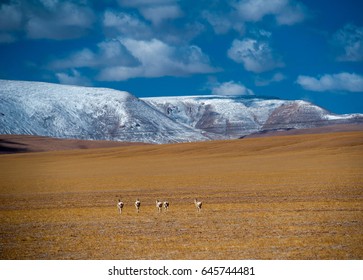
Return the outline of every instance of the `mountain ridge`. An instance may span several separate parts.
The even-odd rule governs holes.
[[[353,114],[339,115],[331,113],[311,103],[300,100],[286,100],[256,96],[252,97],[220,96],[213,95],[203,96],[158,97],[138,98],[128,92],[112,89],[63,85],[40,82],[35,82],[0,80],[0,134],[19,134],[91,140],[104,140],[151,143],[171,143],[229,139],[237,139],[260,131],[298,129],[345,123],[363,122],[363,114]]]

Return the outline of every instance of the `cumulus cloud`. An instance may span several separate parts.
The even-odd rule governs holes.
[[[228,57],[238,63],[242,63],[247,71],[250,71],[255,73],[259,73],[267,71],[274,69],[278,67],[283,67],[284,65],[281,61],[273,51],[269,45],[268,41],[259,41],[255,39],[247,38],[243,40],[234,40],[231,47],[228,51]]]
[[[168,19],[175,19],[181,17],[183,14],[179,6],[175,5],[163,5],[161,6],[151,7],[141,8],[140,11],[144,18],[150,20],[153,24],[158,25],[162,22]]]
[[[138,40],[148,40],[157,39],[172,44],[185,44],[200,34],[204,30],[204,26],[200,23],[192,20],[182,25],[166,24],[161,22],[155,23],[160,20],[159,16],[154,20],[155,24],[152,24],[139,15],[131,13],[127,13],[117,10],[106,10],[103,15],[102,22],[106,37],[112,38],[119,37],[130,38]],[[166,10],[169,15],[171,14]]]
[[[303,21],[306,16],[306,9],[304,5],[299,2],[291,0],[271,0],[267,1],[263,0],[243,0],[232,3],[235,9],[236,9],[239,15],[244,21],[253,22],[257,22],[262,20],[265,16],[269,15],[273,15],[279,25],[292,25],[297,23]]]
[[[121,5],[126,6],[136,7],[146,5],[159,5],[176,3],[180,0],[120,0],[118,1]]]
[[[138,77],[184,76],[188,75],[206,73],[212,73],[220,70],[211,65],[209,58],[198,46],[192,45],[170,45],[158,39],[142,40],[121,37],[119,38],[105,41],[100,43],[93,49],[87,48],[77,51],[66,57],[53,60],[48,65],[49,69],[62,73],[60,70],[79,69],[85,68],[92,69],[96,73],[96,79],[100,81],[120,81]],[[65,79],[70,78],[62,74],[61,78]]]
[[[213,29],[216,34],[224,34],[233,29],[241,34],[245,33],[245,26],[243,21],[240,21],[236,18],[231,15],[227,15],[219,14],[209,11],[203,11],[202,13],[202,17],[211,25]]]
[[[104,12],[103,19],[103,26],[109,31],[111,31],[111,35],[119,35],[127,37],[131,37],[137,39],[144,39],[152,37],[152,29],[137,17],[133,15],[122,12],[111,11],[109,10]]]
[[[0,6],[0,31],[10,31],[19,30],[22,26],[23,15],[22,14],[18,4],[14,4],[12,5],[8,4],[4,4]]]
[[[91,27],[96,18],[92,10],[88,7],[74,4],[70,2],[44,1],[44,5],[41,10],[36,9],[29,11],[30,15],[26,26],[27,36],[33,39],[40,39],[44,38],[57,40],[72,39],[80,37],[87,33],[87,32]]]
[[[198,46],[182,46],[178,47],[169,45],[157,39],[148,40],[122,39],[121,42],[131,54],[131,55],[141,63],[136,66],[121,66],[107,67],[103,69],[98,76],[98,79],[104,81],[119,81],[139,77],[151,77],[174,76],[183,76],[192,74],[207,73],[211,73],[219,70],[211,66],[208,56],[206,56]]]
[[[286,76],[283,74],[279,72],[277,73],[276,73],[270,78],[265,78],[257,77],[255,80],[255,85],[258,86],[266,86],[271,84],[272,83],[278,82],[282,81],[286,79]]]
[[[68,74],[63,72],[59,73],[56,73],[56,76],[58,80],[61,84],[73,85],[77,85],[88,86],[92,85],[91,82],[88,78],[81,76],[80,72],[74,69],[71,69]]]
[[[338,61],[363,61],[363,27],[359,27],[351,24],[347,24],[336,32],[334,34],[331,41],[334,47],[338,50],[339,54],[337,57]]]
[[[119,2],[121,6],[132,7],[137,8],[144,18],[151,21],[154,25],[158,25],[162,23],[162,22],[166,20],[179,18],[183,16],[183,12],[179,6],[177,0],[152,0],[148,1],[144,0],[137,0],[133,1],[127,0],[120,0]]]
[[[343,72],[338,74],[326,74],[318,78],[307,76],[299,75],[296,82],[305,89],[307,90],[320,92],[329,91],[334,91],[357,92],[363,92],[363,76],[353,73],[347,73]]]
[[[19,38],[18,37],[16,33],[21,30],[23,23],[23,15],[20,9],[18,4],[12,4],[14,5],[6,4],[2,4],[4,5],[0,5],[0,43],[10,43],[15,41]]]
[[[171,44],[185,44],[190,41],[192,40],[202,33],[205,29],[204,25],[196,21],[195,22],[191,21],[192,22],[188,22],[181,26],[176,25],[172,27],[168,27],[166,33],[163,29],[159,30],[156,30],[155,35],[155,36],[163,41],[167,42]]]
[[[247,88],[243,85],[240,83],[232,81],[228,81],[230,82],[218,83],[212,88],[212,94],[215,95],[238,96],[243,95],[254,95],[253,91]]]
[[[49,65],[49,68],[56,70],[62,69],[77,68],[99,68],[113,66],[129,66],[138,64],[138,62],[129,52],[122,43],[118,40],[110,40],[108,41],[100,42],[96,47],[94,51],[88,48],[77,51],[65,58],[52,61]]]
[[[52,69],[58,69],[73,68],[90,67],[94,67],[98,64],[96,60],[96,55],[94,52],[87,48],[85,48],[70,55],[70,56],[63,59],[58,59],[50,63],[49,66]]]
[[[82,36],[89,31],[96,19],[94,12],[88,7],[77,2],[67,1],[46,0],[34,1],[17,1],[13,0],[5,4],[0,5],[0,40],[5,41],[16,41],[20,36],[25,34],[29,39],[47,39],[60,40],[77,38]]]

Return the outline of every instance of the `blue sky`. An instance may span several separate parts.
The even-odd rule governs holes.
[[[81,1],[34,0],[24,1],[9,0],[0,2],[0,79],[41,81],[70,84],[109,87],[128,91],[139,97],[178,95],[203,95],[207,94],[273,96],[285,99],[305,99],[336,113],[363,113],[363,0],[226,0],[129,0]]]

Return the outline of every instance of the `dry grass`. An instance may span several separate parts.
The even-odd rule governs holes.
[[[145,143],[132,143],[128,142],[106,141],[87,140],[71,139],[64,139],[30,135],[0,135],[0,154],[24,153],[27,152],[38,152],[55,151],[62,150],[85,149],[106,148],[126,146],[149,145]]]
[[[6,155],[0,155],[0,259],[363,259],[363,132],[345,132],[328,134],[291,136],[184,144],[141,146],[101,149]],[[157,213],[154,199],[168,199],[171,204],[168,213]],[[125,206],[122,216],[117,213],[116,203],[118,194],[122,196]],[[193,202],[195,196],[204,202],[202,212],[197,214]],[[138,196],[142,202],[141,212],[137,214],[132,204]]]

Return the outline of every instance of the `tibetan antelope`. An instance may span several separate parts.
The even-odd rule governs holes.
[[[156,201],[156,206],[158,210],[159,214],[162,210],[163,203],[161,201],[157,200]]]
[[[138,214],[140,210],[140,207],[141,203],[139,199],[137,198],[135,202],[135,206],[136,208]]]
[[[202,207],[202,202],[197,200],[198,199],[194,199],[194,203],[196,207],[198,212],[200,212]]]
[[[167,211],[169,207],[169,202],[168,201],[164,201],[163,204],[165,211]]]
[[[117,207],[120,214],[122,213],[122,211],[124,204],[119,198],[118,200]]]

